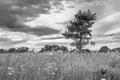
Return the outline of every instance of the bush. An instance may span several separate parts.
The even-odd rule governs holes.
[[[67,52],[68,51],[67,47],[63,46],[55,45],[45,45],[39,52],[39,53],[42,52],[47,52],[56,51],[60,51]]]
[[[92,52],[88,49],[83,49],[82,52],[85,53],[89,53]]]
[[[102,46],[99,50],[99,52],[101,52],[105,53],[109,51],[110,49],[106,46]]]

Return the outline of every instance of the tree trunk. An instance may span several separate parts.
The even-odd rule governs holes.
[[[80,52],[82,49],[82,36],[80,36],[80,41],[79,39],[77,46],[78,44],[78,48]]]

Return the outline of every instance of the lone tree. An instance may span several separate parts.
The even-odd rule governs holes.
[[[82,13],[81,9],[75,16],[75,19],[72,21],[70,21],[67,27],[67,30],[63,33],[62,34],[64,37],[68,39],[69,38],[71,38],[73,41],[71,45],[74,46],[76,46],[77,49],[81,51],[84,46],[90,43],[90,44],[94,45],[95,43],[92,41],[89,40],[92,38],[92,33],[91,35],[92,30],[90,30],[90,29],[94,23],[94,22],[96,19],[96,13],[92,14],[90,10],[84,11]]]

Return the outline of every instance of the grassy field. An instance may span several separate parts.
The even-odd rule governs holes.
[[[60,53],[38,53],[40,54],[34,53],[25,53],[23,54],[0,54],[0,80],[99,80],[103,78],[107,79],[108,80],[120,80],[120,57],[118,53],[96,53],[86,54],[88,53],[82,54],[74,54],[70,53],[66,54]]]

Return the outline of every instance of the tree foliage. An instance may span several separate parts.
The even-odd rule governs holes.
[[[18,53],[24,53],[29,51],[29,48],[27,47],[21,47],[17,48],[15,52]]]
[[[4,49],[0,49],[0,53],[25,53],[29,51],[29,48],[27,47],[17,47],[19,48],[14,48]]]
[[[67,27],[67,30],[63,33],[62,34],[65,38],[69,38],[73,40],[72,44],[70,45],[75,46],[76,46],[77,49],[80,50],[86,45],[90,43],[92,44],[96,44],[94,42],[90,42],[91,37],[92,39],[92,33],[91,35],[92,30],[90,30],[90,29],[94,23],[94,22],[96,19],[96,14],[91,13],[91,11],[90,10],[82,12],[81,10],[75,15],[75,19],[72,21],[70,21]]]
[[[114,48],[110,51],[115,52],[120,52],[120,48]]]
[[[109,51],[110,49],[109,50],[108,46],[102,46],[99,50],[99,52],[101,52],[105,53]]]
[[[0,49],[0,53],[7,53],[7,50],[5,49]]]
[[[67,47],[63,46],[53,45],[45,45],[41,50],[40,52],[45,52],[58,51],[65,51],[63,52],[68,51]]]

